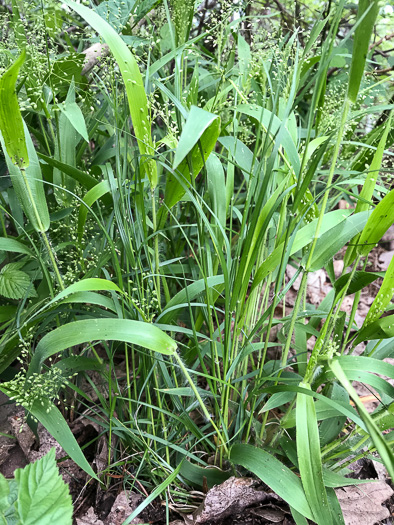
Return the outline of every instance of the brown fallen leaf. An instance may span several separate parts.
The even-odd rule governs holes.
[[[251,509],[250,514],[254,515],[264,519],[269,522],[274,523],[282,523],[285,518],[285,514],[283,510],[278,508],[266,507],[260,507],[262,508]]]
[[[388,508],[381,505],[393,495],[393,491],[389,485],[382,481],[377,482],[367,483],[357,487],[352,486],[336,489],[336,493],[344,516],[345,525],[373,525],[391,516]]]
[[[204,501],[194,513],[186,516],[185,520],[187,524],[193,525],[205,523],[209,521],[217,521],[229,516],[240,513],[247,507],[253,504],[275,498],[275,495],[252,487],[257,482],[250,478],[241,478],[231,477],[220,485],[215,486],[209,490]]]
[[[94,511],[93,507],[90,507],[83,517],[79,518],[76,519],[76,524],[79,525],[104,525],[102,521],[98,519],[98,518]]]
[[[117,497],[113,505],[110,513],[105,520],[105,525],[121,525],[126,518],[130,516],[137,507],[140,502],[140,495],[132,492],[126,491],[122,491]],[[130,522],[133,525],[144,523],[141,519],[137,517]]]

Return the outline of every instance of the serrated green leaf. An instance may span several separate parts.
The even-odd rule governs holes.
[[[9,507],[10,506],[8,497],[10,491],[8,482],[4,476],[0,472],[0,517]]]
[[[10,299],[20,299],[26,296],[31,297],[36,295],[30,279],[29,275],[15,267],[15,263],[10,263],[3,267],[0,272],[0,295],[1,295]]]
[[[29,464],[24,468],[15,470],[15,479],[18,485],[18,498],[16,504],[17,513],[18,513],[21,525],[61,525],[71,525],[73,510],[71,498],[68,488],[59,473],[55,458],[55,449],[52,449],[48,454],[34,463]]]

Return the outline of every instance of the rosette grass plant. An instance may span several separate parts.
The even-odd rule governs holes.
[[[374,55],[373,31],[383,20],[379,2],[360,0],[356,10],[341,0],[290,28],[280,26],[278,11],[253,5],[226,3],[210,10],[188,1],[124,2],[109,0],[89,6],[66,0],[67,9],[51,3],[13,12],[14,45],[4,60],[4,72],[15,71],[13,104],[20,109],[26,126],[19,125],[18,148],[27,148],[29,159],[36,158],[42,177],[32,176],[49,216],[43,237],[26,198],[18,188],[15,159],[24,155],[10,152],[7,142],[13,119],[2,119],[3,151],[10,174],[1,195],[2,252],[0,370],[10,377],[17,357],[21,362],[16,377],[0,385],[0,389],[25,407],[32,428],[40,420],[81,468],[107,485],[123,472],[125,487],[152,492],[124,523],[129,523],[154,498],[163,494],[169,506],[189,504],[189,487],[211,486],[251,470],[289,504],[296,522],[344,523],[334,488],[356,483],[346,477],[353,461],[376,452],[393,476],[393,387],[384,377],[394,378],[394,367],[384,360],[393,355],[394,325],[390,311],[393,292],[393,263],[384,273],[368,271],[368,256],[394,221],[389,149],[394,142],[390,98],[390,71],[374,76],[374,61],[385,72],[384,54]],[[66,423],[81,412],[96,422],[108,437],[108,468],[94,473]],[[381,287],[362,326],[354,323],[362,289],[383,278]],[[310,303],[307,277],[323,269],[331,289],[318,305]],[[356,380],[374,391],[379,404],[369,414],[353,388]],[[87,73],[83,62],[92,46],[98,57]],[[47,36],[44,49],[32,49],[31,43],[42,32]],[[345,297],[355,295],[349,316],[342,308]],[[342,276],[335,275],[333,259],[344,260]],[[8,101],[0,90],[1,115],[6,114]],[[26,63],[15,57],[25,48]],[[293,284],[298,291],[289,308]],[[40,384],[50,399],[39,394]],[[48,15],[56,12],[56,26]]]

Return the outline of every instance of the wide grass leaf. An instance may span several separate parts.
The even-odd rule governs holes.
[[[369,310],[366,318],[363,324],[362,328],[367,326],[378,319],[382,315],[392,299],[394,292],[394,258],[393,256],[386,272],[383,282]]]
[[[384,234],[393,223],[394,221],[394,190],[392,190],[382,199],[373,211],[368,220],[359,238],[359,243],[356,248],[357,254],[365,257],[375,246],[380,240]],[[358,217],[362,214],[358,214],[356,216]]]
[[[118,33],[104,20],[94,11],[80,4],[75,3],[71,0],[65,0],[66,4],[80,15],[105,40],[119,66],[125,85],[134,132],[136,138],[138,142],[138,147],[142,157],[150,156],[154,154],[147,100],[142,77],[136,60]],[[152,188],[156,187],[157,181],[157,169],[155,161],[150,158],[142,160],[141,165],[145,170]]]
[[[312,511],[307,500],[300,480],[295,473],[266,451],[246,444],[236,444],[231,448],[230,455],[230,459],[235,465],[240,465],[254,473],[257,476],[293,508],[308,519],[313,519]]]
[[[380,431],[378,426],[366,409],[348,378],[338,359],[333,359],[329,365],[331,370],[352,398],[358,410],[358,411],[366,426],[378,453],[383,461],[391,478],[394,479],[394,455],[391,446],[386,441]]]
[[[2,146],[12,183],[16,193],[22,205],[24,212],[37,232],[44,232],[49,229],[50,221],[42,179],[41,169],[35,148],[25,123],[23,123],[25,138],[29,159],[29,165],[23,169],[15,165],[12,161],[5,147],[4,137],[0,134],[0,142]]]
[[[166,207],[171,208],[182,198],[186,191],[185,185],[188,185],[192,179],[196,177],[201,170],[215,146],[220,130],[220,117],[195,106],[192,106],[181,134],[175,154],[173,165],[173,170],[176,170],[177,175],[170,173],[166,181],[165,195],[164,202]],[[160,211],[159,221],[161,227],[166,216],[166,208],[162,207]]]
[[[333,523],[323,479],[319,434],[315,408],[313,398],[300,393],[297,394],[296,417],[296,436],[298,463],[302,482],[307,500],[313,513],[314,519],[318,525],[329,525]],[[302,388],[310,389],[310,385],[301,383]]]
[[[272,271],[280,264],[283,250],[286,249],[282,241],[260,266],[255,275],[252,285],[251,291]],[[316,229],[317,219],[314,220],[299,230],[296,235],[290,250],[290,255],[292,255],[306,246],[313,240],[314,233]],[[337,211],[327,213],[324,217],[320,231],[321,235],[333,228],[347,217],[349,211],[343,210],[335,210]],[[325,249],[323,245],[321,249]]]
[[[93,341],[98,341],[102,340],[107,341],[111,340],[134,344],[165,355],[173,355],[177,347],[176,342],[154,325],[147,323],[125,319],[87,319],[66,324],[57,328],[43,337],[37,346],[28,371],[29,375],[39,372],[42,364],[47,358],[56,353],[64,350],[73,346]]]
[[[167,304],[164,310],[157,320],[163,323],[170,323],[177,315],[176,307],[193,300],[201,293],[205,292],[206,288],[210,288],[219,287],[224,284],[224,275],[218,275],[216,276],[211,276],[205,279],[201,279],[189,285],[177,293]]]
[[[18,485],[18,498],[16,504],[16,508],[20,521],[18,522],[23,525],[71,525],[72,521],[73,508],[70,494],[68,488],[59,473],[55,458],[55,449],[51,449],[49,453],[34,463],[29,464],[24,468],[15,470],[15,478]]]
[[[388,339],[394,337],[394,314],[386,317],[379,319],[364,327],[358,332],[357,336],[353,342],[353,347],[363,341],[367,341],[377,339]]]
[[[256,105],[243,104],[236,107],[238,111],[251,117],[258,121],[265,131],[269,130],[273,138],[279,131],[281,129],[281,142],[297,177],[300,169],[300,159],[293,139],[286,127],[281,128],[282,122],[278,117],[268,110]]]
[[[9,252],[20,253],[31,256],[33,256],[33,252],[27,247],[23,243],[16,239],[11,237],[0,238],[0,252],[3,251]]]
[[[333,228],[325,233],[318,239],[310,267],[310,271],[317,271],[330,261],[348,241],[361,231],[368,221],[369,212],[367,211],[349,217]],[[304,261],[306,265],[309,254],[305,254]]]
[[[25,60],[26,52],[24,49],[17,59],[3,74],[0,78],[0,131],[3,137],[4,142],[3,147],[6,151],[12,163],[20,168],[26,168],[29,164],[29,156],[25,138],[25,131],[23,121],[18,102],[17,94],[15,88],[19,71]]]
[[[351,281],[346,291],[346,295],[351,295],[362,289],[370,284],[379,278],[384,277],[385,273],[383,272],[376,272],[356,271],[352,277]],[[341,292],[346,286],[351,276],[352,275],[348,273],[343,275],[334,282],[334,287],[337,294]]]

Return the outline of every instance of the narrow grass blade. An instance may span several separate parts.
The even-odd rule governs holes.
[[[381,167],[384,152],[389,131],[391,128],[392,113],[391,113],[381,138],[378,145],[367,174],[366,180],[360,193],[360,200],[358,200],[355,211],[357,213],[368,210],[371,205],[367,204],[371,201]],[[359,235],[357,235],[350,244],[345,255],[344,262],[345,267],[349,266],[352,263],[356,256],[356,251],[355,247],[358,243]]]
[[[125,85],[134,132],[138,143],[139,150],[142,156],[150,156],[154,154],[147,100],[142,77],[136,61],[134,57],[122,39],[113,28],[94,11],[80,4],[75,3],[71,0],[65,0],[66,4],[80,15],[94,29],[98,32],[108,45],[116,60],[119,66]],[[155,161],[149,158],[142,161],[142,165],[146,171],[150,184],[153,189],[157,184],[157,169]]]
[[[230,455],[230,459],[234,464],[242,466],[255,474],[277,494],[299,513],[309,519],[313,519],[312,511],[307,500],[300,480],[295,473],[266,451],[246,444],[236,444],[231,448]]]
[[[27,168],[29,164],[29,158],[28,151],[25,139],[25,131],[15,88],[19,71],[25,61],[26,53],[24,49],[17,59],[3,74],[0,78],[0,131],[3,137],[4,142],[3,146],[7,152],[12,163],[20,168]]]
[[[169,475],[167,479],[163,482],[146,498],[144,500],[121,525],[126,525],[130,524],[133,519],[135,518],[157,497],[175,480],[179,473],[180,469],[182,465],[182,461],[173,472]]]
[[[296,437],[298,461],[302,484],[304,488],[305,494],[313,514],[314,520],[319,525],[330,525],[333,523],[330,511],[325,487],[323,479],[319,434],[313,397],[297,394],[296,415]],[[300,387],[310,389],[310,385],[301,383]]]
[[[90,207],[99,199],[105,195],[110,192],[110,188],[108,180],[104,180],[89,190],[84,197],[83,202],[87,205],[81,204],[79,211],[78,220],[78,237],[79,241],[82,241],[88,210],[87,206]]]
[[[377,450],[386,467],[391,478],[394,479],[394,455],[392,450],[382,435],[375,421],[373,420],[361,401],[352,385],[341,366],[338,359],[335,359],[330,362],[329,366],[334,374],[352,398],[365,424]]]
[[[218,275],[216,276],[212,276],[205,279],[201,279],[189,285],[174,296],[167,304],[161,315],[157,319],[157,323],[160,319],[160,323],[168,323],[176,317],[177,313],[175,310],[169,311],[172,307],[191,301],[196,298],[199,294],[204,292],[207,287],[211,288],[218,287],[224,283],[224,275]]]
[[[58,409],[51,401],[44,397],[35,400],[32,406],[26,407],[34,418],[36,418],[48,431],[52,435],[74,462],[90,476],[98,480],[96,475],[89,464],[64,418]],[[0,386],[0,388],[9,398],[14,393],[4,386]]]
[[[373,29],[379,10],[379,5],[378,0],[359,0],[356,23],[360,23],[355,31],[351,66],[350,70],[347,97],[353,104],[356,102],[360,85],[363,75],[370,41]]]

